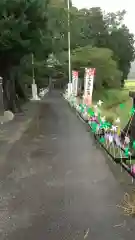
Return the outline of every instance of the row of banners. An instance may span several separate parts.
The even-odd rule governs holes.
[[[84,84],[84,103],[88,105],[91,105],[92,101],[93,86],[95,73],[96,72],[95,68],[87,68],[85,69]],[[71,91],[73,95],[74,93],[74,96],[77,96],[78,92],[78,71],[72,71],[72,89]]]

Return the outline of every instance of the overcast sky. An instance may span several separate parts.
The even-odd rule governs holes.
[[[102,7],[100,8],[106,11],[114,11],[121,10],[125,9],[127,13],[125,17],[125,21],[124,21],[126,25],[127,25],[131,32],[135,34],[135,10],[134,5],[135,7],[135,1],[133,0],[123,1],[125,0],[110,0],[112,1],[104,0],[72,0],[73,4],[74,5],[79,8],[83,8],[83,7],[87,8],[96,7]]]

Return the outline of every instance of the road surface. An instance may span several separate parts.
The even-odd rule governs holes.
[[[102,150],[97,147],[87,131],[83,123],[77,118],[68,105],[56,91],[49,95],[41,105],[37,116],[30,125],[28,129],[19,141],[16,142],[10,151],[5,162],[0,169],[0,194],[1,198],[0,205],[0,239],[3,240],[101,240],[134,240],[135,236],[135,222],[132,218],[123,216],[122,212],[116,206],[120,201],[123,195],[123,190],[113,175],[106,161]]]

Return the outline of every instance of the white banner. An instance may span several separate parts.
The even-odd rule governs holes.
[[[78,71],[72,71],[72,91],[75,96],[77,96],[78,92]]]
[[[93,87],[95,72],[95,68],[91,68],[87,69],[86,67],[85,71],[85,75],[84,88],[84,99],[85,103],[90,104],[92,103],[92,99]]]

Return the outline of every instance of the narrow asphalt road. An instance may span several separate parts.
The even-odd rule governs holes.
[[[60,96],[57,92],[54,92],[41,104],[39,113],[21,139],[15,143],[9,153],[5,163],[0,169],[0,239],[3,240],[101,240],[134,240],[135,236],[135,220],[129,217],[125,217],[120,210],[116,206],[120,201],[123,195],[121,187],[113,175],[105,159],[103,152],[97,147],[82,123],[71,110],[66,102]]]

